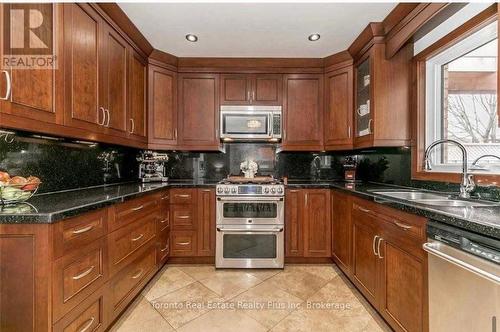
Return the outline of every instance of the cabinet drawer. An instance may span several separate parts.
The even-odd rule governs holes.
[[[155,237],[156,232],[157,214],[152,214],[143,220],[133,223],[112,233],[108,237],[110,269],[111,276],[113,274],[128,264],[128,260],[131,255],[153,238]]]
[[[171,207],[170,215],[171,213],[172,226],[174,230],[179,229],[186,229],[195,230],[195,222],[194,218],[193,207],[189,205],[175,205]]]
[[[158,199],[159,195],[155,194],[151,195],[147,195],[147,196],[135,199],[116,205],[112,207],[113,212],[113,216],[110,221],[110,231],[113,231],[128,224],[144,217],[150,214],[156,210],[158,206]]]
[[[157,262],[159,267],[161,267],[167,260],[170,253],[170,235],[168,231],[167,232],[160,234],[158,239],[157,252]]]
[[[169,213],[165,214],[161,213],[157,223],[157,231],[160,232],[161,232],[166,229],[169,228],[170,224],[170,215]]]
[[[143,280],[149,277],[156,268],[156,252],[154,246],[149,245],[145,252],[119,272],[111,281],[109,285],[111,294],[112,303],[113,317],[121,311],[135,295],[139,289],[137,289]]]
[[[78,305],[78,307],[73,310],[56,323],[53,326],[53,331],[58,332],[90,332],[105,331],[106,327],[109,322],[107,318],[106,311],[107,301],[109,299],[105,288],[108,286],[103,286]]]
[[[82,248],[78,251],[60,258],[54,262],[54,277],[53,300],[53,306],[54,320],[57,320],[76,306],[86,297],[104,284],[108,276],[106,260],[107,260],[107,253],[106,238],[104,237],[99,240],[89,245]]]
[[[195,189],[171,189],[170,192],[170,203],[173,204],[190,204],[194,203],[195,193]]]
[[[196,231],[171,231],[171,256],[194,256],[196,252]]]
[[[107,233],[107,209],[102,209],[97,211],[85,214],[68,220],[64,220],[57,223],[54,228],[54,244],[55,258],[60,257],[74,250],[76,250],[86,245],[103,236]]]

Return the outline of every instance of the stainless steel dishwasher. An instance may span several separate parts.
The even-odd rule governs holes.
[[[453,227],[430,221],[427,228],[428,242],[424,244],[424,250],[428,251],[429,299],[429,326],[430,332],[454,332],[469,331],[500,332],[500,241],[484,236]]]

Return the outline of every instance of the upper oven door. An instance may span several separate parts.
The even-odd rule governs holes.
[[[222,225],[235,225],[268,224],[284,224],[284,197],[217,197],[217,224]]]
[[[235,110],[221,110],[220,117],[221,115],[221,138],[240,139],[268,139],[272,138],[272,113],[267,111]]]

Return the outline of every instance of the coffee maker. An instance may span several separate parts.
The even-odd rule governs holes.
[[[146,150],[141,152],[137,158],[137,160],[139,163],[139,178],[143,183],[156,182],[167,182],[168,178],[166,172],[166,163],[169,159],[167,153],[161,153],[149,150]]]

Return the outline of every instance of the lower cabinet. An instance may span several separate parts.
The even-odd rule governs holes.
[[[357,198],[353,198],[352,211],[352,281],[391,326],[395,331],[424,331],[428,329],[428,322],[426,313],[428,309],[427,296],[427,257],[421,246],[426,240],[426,219],[396,210]]]
[[[286,257],[328,258],[331,257],[331,225],[330,202],[330,189],[287,189],[285,201],[285,249]]]
[[[335,262],[346,274],[350,274],[352,271],[352,240],[351,203],[352,205],[350,195],[332,190],[331,197],[332,233],[332,258]]]

